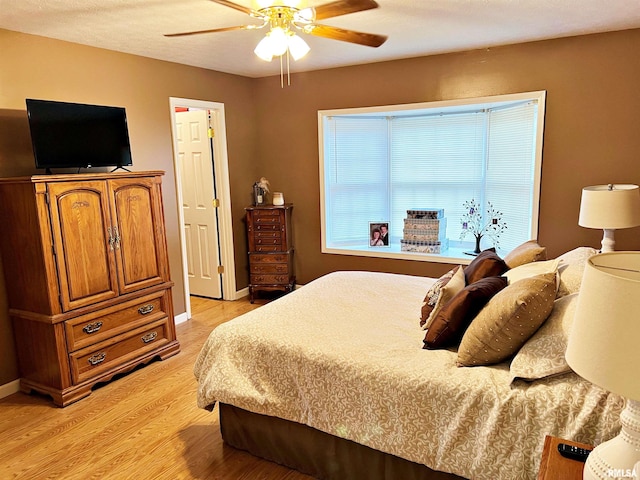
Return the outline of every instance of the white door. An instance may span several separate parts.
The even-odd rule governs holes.
[[[216,199],[214,183],[214,173],[211,140],[208,134],[209,122],[207,110],[194,110],[185,112],[176,112],[176,133],[178,148],[178,159],[181,171],[181,179],[183,203],[184,225],[187,255],[187,270],[189,282],[189,290],[191,294],[212,298],[222,298],[222,279],[218,269],[220,262],[217,209],[214,205]]]

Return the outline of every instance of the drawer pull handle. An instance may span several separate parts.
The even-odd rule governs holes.
[[[157,332],[153,331],[155,332],[151,332],[141,337],[142,342],[146,344],[147,343],[149,343],[153,341],[157,338]]]
[[[102,352],[103,353],[95,354],[88,358],[88,363],[94,366],[99,364],[106,360],[106,353]]]
[[[90,334],[94,333],[98,331],[99,331],[103,324],[103,323],[99,321],[97,322],[93,322],[88,324],[82,329],[85,333]]]
[[[148,304],[139,308],[138,310],[141,315],[145,315],[151,313],[154,309],[154,305],[152,304]]]

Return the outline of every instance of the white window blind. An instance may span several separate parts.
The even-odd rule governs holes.
[[[500,245],[506,252],[530,238],[533,209],[534,178],[537,105],[531,101],[525,104],[488,111],[489,128],[488,135],[486,181],[485,189],[486,197],[498,210],[504,212],[507,224],[507,228],[500,237]]]
[[[391,119],[391,153],[390,158],[391,172],[392,212],[390,230],[392,241],[398,242],[403,235],[403,220],[408,209],[444,209],[447,220],[447,236],[458,238],[460,231],[456,221],[462,215],[463,203],[466,199],[478,198],[482,191],[484,143],[484,116],[476,112],[446,115],[431,115],[419,117],[404,117]]]
[[[389,199],[388,184],[388,139],[386,118],[345,118],[333,117],[328,120],[328,126],[326,150],[328,160],[325,164],[325,178],[327,206],[327,215],[331,220],[327,225],[327,240],[334,245],[351,245],[366,242],[368,235],[368,221],[387,220]]]
[[[541,125],[539,115],[540,97],[494,102],[433,109],[426,108],[391,110],[375,115],[370,112],[320,115],[321,149],[321,174],[323,182],[323,248],[362,248],[367,246],[369,222],[389,221],[391,244],[399,251],[407,209],[443,209],[447,220],[446,235],[451,245],[460,245],[461,219],[464,212],[464,202],[474,199],[479,202],[485,214],[489,202],[502,213],[508,227],[498,241],[502,251],[507,251],[535,236],[540,169]],[[473,236],[469,235],[462,247],[473,246]],[[483,247],[491,246],[490,242],[484,242]],[[384,251],[374,249],[383,257]]]

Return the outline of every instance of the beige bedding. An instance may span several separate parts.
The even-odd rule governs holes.
[[[545,433],[594,444],[616,435],[623,401],[571,373],[537,382],[511,384],[508,362],[490,367],[457,367],[455,351],[421,349],[424,332],[418,324],[422,300],[434,279],[374,272],[337,272],[324,276],[277,300],[215,328],[206,342],[193,368],[199,384],[198,406],[211,409],[217,400],[257,413],[291,420],[439,470],[474,479],[507,480],[536,478]]]

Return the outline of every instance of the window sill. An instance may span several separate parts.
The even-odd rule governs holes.
[[[391,245],[382,247],[356,246],[334,247],[328,248],[323,246],[322,253],[331,254],[374,257],[379,258],[386,258],[404,260],[432,262],[437,263],[459,264],[468,265],[476,256],[464,252],[470,252],[474,248],[450,247],[439,254],[401,251],[400,245]]]

